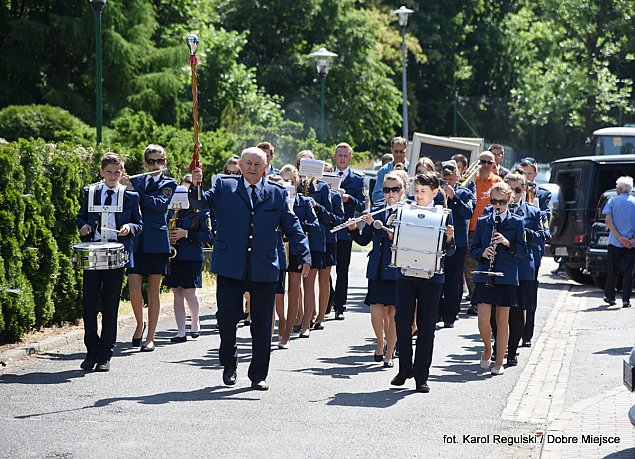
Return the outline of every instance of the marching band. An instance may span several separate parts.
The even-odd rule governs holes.
[[[225,385],[237,383],[236,325],[244,318],[243,297],[249,295],[253,358],[247,372],[254,390],[267,390],[271,340],[278,315],[278,349],[288,349],[294,332],[301,338],[308,338],[312,331],[324,329],[325,317],[333,307],[336,319],[343,320],[347,302],[348,276],[353,241],[363,246],[373,243],[368,256],[366,298],[376,342],[373,360],[390,369],[398,356],[400,368],[390,384],[401,386],[414,377],[417,392],[429,392],[428,380],[437,323],[451,329],[459,314],[467,256],[477,263],[466,275],[475,280],[470,302],[478,309],[478,326],[484,346],[479,365],[495,375],[503,375],[505,354],[508,367],[516,365],[519,342],[533,333],[533,315],[537,302],[537,273],[548,236],[548,196],[536,196],[537,208],[530,193],[532,163],[527,159],[502,181],[493,174],[494,154],[483,151],[477,164],[467,167],[467,158],[459,154],[435,165],[429,158],[419,158],[410,177],[403,162],[392,162],[375,186],[372,211],[356,218],[367,207],[363,177],[349,168],[354,151],[347,143],[338,144],[333,155],[335,167],[315,159],[310,149],[298,152],[295,165],[287,164],[278,171],[271,164],[275,147],[266,141],[230,159],[207,191],[193,185],[204,183],[200,166],[184,177],[178,190],[176,181],[164,175],[167,158],[162,146],[150,144],[143,153],[147,173],[127,177],[122,158],[109,152],[102,159],[100,170],[104,182],[88,186],[76,223],[84,242],[73,247],[78,266],[84,268],[84,313],[86,356],[80,367],[85,370],[108,371],[116,337],[117,312],[125,267],[137,326],[131,343],[145,352],[153,351],[158,318],[161,281],[173,291],[177,333],[170,342],[186,342],[186,301],[191,315],[190,338],[200,336],[199,302],[195,290],[202,287],[203,245],[213,240],[212,272],[216,274],[217,321],[221,339],[219,355]],[[147,276],[148,316],[144,322],[143,278]],[[186,193],[186,207],[172,203],[176,191]],[[97,309],[102,302],[102,332],[98,336]],[[398,137],[394,144],[406,150],[407,140]],[[334,289],[330,275],[333,265],[336,272]],[[416,333],[416,350],[411,346]]]

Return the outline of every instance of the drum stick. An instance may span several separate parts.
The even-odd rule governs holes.
[[[121,230],[112,229],[107,227],[101,227],[101,230],[104,231],[108,231],[113,232],[117,234],[121,233]]]

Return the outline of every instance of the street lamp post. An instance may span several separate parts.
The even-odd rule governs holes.
[[[393,11],[394,14],[398,15],[402,41],[401,48],[402,46],[402,95],[403,93],[402,112],[403,123],[402,130],[402,134],[404,138],[408,139],[408,120],[407,97],[407,73],[406,50],[405,36],[409,15],[415,12],[402,5],[399,9]]]
[[[309,56],[316,59],[317,66],[317,70],[320,80],[320,141],[324,142],[325,118],[324,110],[325,88],[325,79],[329,70],[329,60],[338,55],[329,51],[322,47],[317,51],[309,54]]]
[[[103,109],[102,94],[102,30],[101,17],[107,0],[90,0],[90,2],[95,14],[95,29],[96,51],[96,140],[97,144],[101,144],[102,140],[102,113]]]

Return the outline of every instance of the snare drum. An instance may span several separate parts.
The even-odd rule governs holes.
[[[73,254],[72,261],[75,266],[87,270],[106,270],[124,268],[128,261],[128,254],[122,244],[117,242],[88,242],[73,245]]]
[[[391,266],[400,268],[402,275],[429,279],[436,274],[443,274],[443,263],[442,259],[445,253],[442,249],[448,217],[451,211],[440,206],[430,207],[423,207],[412,204],[406,204],[400,206],[397,210],[391,258]]]

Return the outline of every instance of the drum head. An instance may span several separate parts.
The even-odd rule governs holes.
[[[96,251],[114,249],[119,249],[123,248],[123,244],[116,242],[101,242],[97,241],[95,242],[91,242],[79,243],[72,246],[73,250],[87,250],[91,251],[92,250]]]

